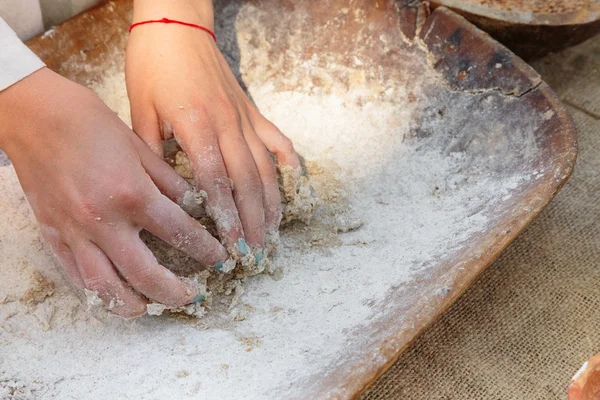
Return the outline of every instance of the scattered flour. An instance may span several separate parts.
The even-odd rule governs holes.
[[[357,48],[351,65],[333,52],[304,53],[301,38],[303,34],[328,39],[327,25],[308,33],[302,26],[317,27],[298,17],[280,18],[272,32],[264,32],[266,12],[251,4],[240,7],[237,2],[228,2],[220,11],[219,30],[237,21],[237,36],[220,35],[229,58],[261,111],[292,139],[303,158],[316,196],[311,223],[291,222],[269,241],[280,244],[269,275],[231,279],[231,264],[222,275],[206,273],[197,277],[221,294],[208,297],[206,304],[186,311],[203,319],[165,313],[162,305],[150,304],[147,311],[155,316],[127,322],[98,309],[89,309],[59,271],[50,251],[42,244],[37,226],[11,166],[0,167],[0,264],[7,289],[23,281],[22,262],[33,267],[54,283],[52,292],[37,304],[27,304],[0,292],[0,398],[7,393],[23,393],[22,398],[49,398],[124,399],[157,398],[282,399],[317,398],[320,382],[338,372],[357,369],[367,360],[380,366],[387,359],[379,352],[384,339],[412,329],[417,314],[433,300],[445,295],[459,270],[490,241],[489,228],[518,203],[521,183],[544,176],[529,174],[538,155],[533,135],[538,120],[523,128],[513,121],[515,103],[495,91],[486,97],[449,91],[437,83],[420,48],[404,43],[398,30],[376,35],[374,45],[367,28],[356,41],[377,46],[396,67],[383,70]],[[88,83],[124,121],[130,123],[122,68],[108,68],[100,81]],[[161,263],[184,276],[194,269],[193,261],[146,236]],[[507,115],[503,124],[475,125],[468,121],[486,106]],[[339,17],[365,19],[361,13],[349,12]],[[121,65],[122,55],[114,53],[110,65]],[[444,274],[436,279],[423,279],[443,269]],[[424,60],[412,67],[407,59]],[[392,314],[395,323],[383,324]],[[283,10],[275,10],[277,16],[287,15]],[[514,174],[498,173],[502,168]]]

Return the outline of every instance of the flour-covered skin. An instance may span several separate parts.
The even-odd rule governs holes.
[[[160,265],[139,236],[140,230],[145,229],[198,261],[200,265],[212,266],[229,258],[225,248],[199,223],[178,206],[193,188],[166,163],[159,158],[92,92],[44,68],[0,93],[0,146],[10,157],[27,198],[40,225],[41,232],[71,280],[78,288],[97,293],[106,308],[123,317],[132,317],[144,314],[148,300],[179,308],[197,299],[199,289]]]
[[[134,28],[129,38],[126,57],[126,75],[133,129],[159,156],[163,156],[163,141],[175,137],[189,158],[194,185],[208,194],[205,204],[207,213],[215,222],[219,237],[235,258],[247,257],[246,246],[258,254],[264,252],[266,234],[278,230],[281,217],[281,206],[277,170],[270,153],[274,153],[278,164],[294,169],[300,168],[300,161],[291,141],[274,125],[262,116],[243,91],[210,34],[188,27],[172,24],[148,24]],[[134,1],[133,23],[166,17],[200,25],[214,31],[214,14],[211,0],[159,0],[155,1]]]

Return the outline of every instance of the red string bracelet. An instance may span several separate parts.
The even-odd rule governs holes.
[[[129,28],[129,33],[136,27],[142,25],[154,23],[177,24],[201,30],[211,35],[216,43],[217,39],[215,33],[211,30],[205,27],[195,24],[185,22],[181,21],[173,20],[167,18],[163,18],[159,20],[151,20],[143,21],[132,24]]]

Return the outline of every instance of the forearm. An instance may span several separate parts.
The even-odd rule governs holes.
[[[168,18],[201,25],[209,29],[214,30],[214,17],[212,0],[134,0],[134,10],[133,23],[148,20],[155,20],[163,18]]]

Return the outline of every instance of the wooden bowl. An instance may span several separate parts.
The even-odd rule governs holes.
[[[445,6],[452,9],[505,45],[516,54],[525,59],[533,59],[577,44],[591,37],[600,32],[600,2],[596,0],[590,0],[580,8],[576,7],[559,8],[557,12],[553,12],[550,5],[545,9],[539,7],[535,9],[528,5],[531,0],[509,1],[513,8],[502,7],[503,0],[487,0],[492,4],[482,5],[482,0],[431,0],[432,7]],[[547,3],[563,3],[568,6],[573,0],[564,0]]]
[[[577,152],[574,124],[556,95],[525,62],[463,18],[443,6],[431,12],[422,4],[414,1],[372,0],[258,0],[217,2],[217,35],[222,39],[232,34],[237,41],[219,41],[227,58],[260,107],[267,94],[303,95],[306,100],[339,99],[329,103],[340,109],[356,110],[356,114],[340,113],[334,108],[318,122],[331,128],[322,132],[310,121],[288,124],[286,113],[303,113],[304,103],[282,103],[283,110],[276,122],[292,139],[298,131],[297,149],[310,150],[324,142],[327,132],[344,132],[343,114],[360,126],[368,120],[383,127],[355,146],[351,141],[367,134],[361,131],[334,143],[323,153],[334,162],[342,149],[369,166],[350,178],[340,179],[351,200],[355,199],[354,184],[368,185],[356,198],[356,212],[380,206],[382,218],[370,220],[356,234],[361,241],[345,243],[324,253],[328,263],[334,263],[338,254],[353,256],[335,268],[321,269],[322,257],[302,268],[288,268],[282,281],[257,280],[243,298],[250,307],[245,321],[231,323],[226,335],[246,337],[253,324],[261,325],[252,336],[259,345],[249,349],[236,342],[214,342],[220,334],[210,318],[199,322],[205,329],[195,330],[177,320],[146,320],[131,336],[137,338],[120,347],[118,376],[94,367],[98,354],[85,354],[86,348],[73,350],[80,369],[65,368],[64,384],[53,386],[48,396],[60,398],[84,389],[80,397],[106,398],[105,387],[81,384],[129,379],[122,371],[135,371],[138,389],[127,397],[140,397],[154,385],[178,398],[354,399],[394,363],[405,348],[427,326],[446,310],[548,204],[571,175]],[[122,64],[132,1],[120,0],[96,8],[29,42],[30,47],[54,70],[91,88],[102,84],[105,72]],[[73,326],[25,342],[37,352],[26,368],[35,368],[45,351],[48,338],[67,343],[91,340]],[[197,382],[195,395],[181,394],[182,380],[176,380],[182,336],[193,353],[186,361]],[[294,312],[285,310],[258,324],[276,306],[299,286],[303,296],[292,296]],[[111,322],[97,329],[102,338],[109,338],[130,325]],[[353,271],[365,271],[349,284],[321,290],[323,284],[335,285],[335,278],[352,276]],[[18,372],[45,383],[48,367]],[[7,344],[6,354],[21,354],[17,341]],[[383,104],[391,111],[382,117],[369,111]],[[154,348],[137,337],[151,337],[162,343]],[[115,398],[126,397],[113,382],[111,390]],[[367,190],[371,182],[381,182],[378,190]],[[302,140],[307,129],[314,140]],[[53,370],[64,368],[52,360]],[[373,145],[382,150],[369,154]]]

